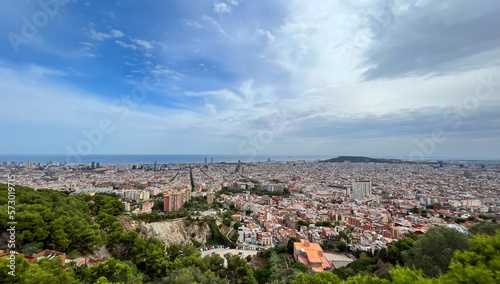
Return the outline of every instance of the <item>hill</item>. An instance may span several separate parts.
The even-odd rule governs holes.
[[[406,162],[398,159],[390,159],[374,158],[359,156],[337,156],[339,157],[328,159],[321,162],[341,163],[343,162],[360,163],[401,163]]]

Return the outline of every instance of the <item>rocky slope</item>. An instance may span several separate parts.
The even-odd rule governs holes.
[[[167,246],[173,243],[181,244],[190,243],[192,242],[192,236],[193,232],[195,235],[194,239],[201,243],[205,243],[208,237],[210,237],[210,229],[208,223],[201,221],[190,221],[185,218],[171,220],[167,220],[151,223],[146,223],[143,221],[137,221],[128,216],[118,216],[118,220],[123,224],[124,228],[128,231],[140,228],[140,236],[144,238],[153,236],[159,239]]]

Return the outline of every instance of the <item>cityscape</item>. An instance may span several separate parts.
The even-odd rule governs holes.
[[[124,215],[167,214],[180,211],[191,199],[202,198],[209,206],[217,203],[222,206],[192,213],[217,218],[217,211],[232,208],[235,213],[230,218],[239,225],[226,233],[235,235],[234,244],[241,256],[251,256],[262,250],[286,244],[291,240],[300,240],[294,243],[293,259],[316,272],[327,271],[344,267],[358,259],[353,254],[345,252],[369,252],[372,256],[395,241],[426,233],[431,227],[442,226],[465,232],[478,221],[500,218],[500,161],[465,161],[457,160],[416,162],[343,156],[335,159],[319,161],[275,161],[248,163],[215,163],[208,157],[199,163],[181,164],[160,164],[156,161],[150,164],[102,164],[98,161],[87,164],[12,162],[4,162],[0,168],[0,175],[4,177],[15,175],[17,184],[40,190],[44,188],[84,195],[114,194],[124,204]],[[143,225],[148,233],[157,237],[166,244],[189,244],[191,240],[169,234],[164,227]],[[331,252],[341,241],[346,243],[344,252]],[[212,253],[216,252],[222,257],[227,253],[226,249],[214,249]],[[204,246],[199,242],[201,254],[206,255],[210,250],[203,251]],[[366,158],[371,162],[359,162]]]
[[[0,11],[0,180],[0,284],[411,284],[500,283],[500,6],[497,0],[466,1],[448,0],[290,0],[257,1],[243,0],[98,1],[94,0],[5,0]]]

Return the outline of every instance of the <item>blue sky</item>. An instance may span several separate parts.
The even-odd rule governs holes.
[[[39,154],[65,154],[72,150],[97,154],[316,154],[415,157],[500,157],[500,107],[499,88],[500,21],[497,16],[500,9],[496,1],[440,1],[440,5],[429,1],[260,1],[236,0],[156,1],[61,1],[42,0],[43,6],[37,1],[12,1],[4,4],[0,16],[0,86],[3,90],[0,108],[0,153]],[[145,90],[144,99],[134,100],[132,95],[138,90]],[[106,134],[98,129],[103,122],[112,124]],[[156,86],[144,89],[144,78]]]

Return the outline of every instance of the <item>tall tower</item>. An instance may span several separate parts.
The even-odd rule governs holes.
[[[155,173],[157,171],[158,167],[157,159],[156,161],[155,159],[154,169]]]
[[[213,191],[212,189],[208,192],[207,193],[207,202],[209,205],[213,203]]]

